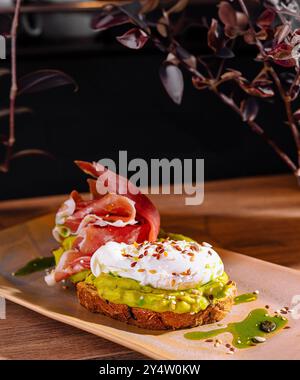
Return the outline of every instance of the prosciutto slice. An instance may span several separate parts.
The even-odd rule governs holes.
[[[55,270],[45,277],[45,281],[46,281],[48,285],[53,285],[57,282],[59,282],[66,279],[72,275],[82,271],[86,269],[90,269],[90,262],[91,256],[85,256],[78,250],[73,249],[64,252],[59,261],[58,265]]]
[[[150,230],[148,240],[152,241],[156,240],[159,232],[160,224],[160,217],[159,212],[147,196],[141,193],[138,188],[125,178],[111,171],[98,163],[92,163],[81,161],[75,161],[76,164],[86,173],[98,179],[91,185],[90,183],[90,188],[93,187],[93,193],[100,197],[103,189],[105,189],[110,192],[114,192],[118,194],[122,194],[134,201],[137,214],[147,222],[150,226]],[[100,191],[96,190],[100,189]]]
[[[46,276],[46,280],[49,285],[68,278],[72,275],[90,267],[90,258],[97,249],[109,241],[123,242],[130,244],[134,242],[153,241],[157,239],[160,223],[160,216],[152,202],[125,178],[120,176],[97,163],[90,163],[76,160],[77,165],[86,173],[91,175],[95,179],[89,178],[88,182],[92,200],[84,200],[77,191],[73,191],[58,211],[56,217],[56,226],[54,230],[54,236],[60,241],[64,239],[60,235],[58,239],[59,231],[64,230],[65,236],[72,236],[76,237],[70,250],[64,252],[56,268],[50,275]]]
[[[85,231],[84,237],[79,236],[74,242],[73,247],[79,249],[83,255],[91,255],[100,247],[110,241],[122,242],[126,242],[127,244],[131,244],[135,242],[142,242],[146,240],[149,234],[149,226],[146,224],[142,224],[137,226],[130,226],[128,225],[121,228],[112,226],[102,227],[98,227],[94,225],[89,226]]]
[[[67,218],[64,223],[66,227],[70,228],[71,231],[79,233],[78,229],[83,219],[89,216],[93,215],[98,217],[97,220],[102,220],[104,225],[120,221],[122,226],[126,224],[135,224],[136,211],[135,207],[134,202],[127,198],[126,197],[114,194],[107,194],[101,198],[94,200],[85,202],[79,204],[74,213]]]

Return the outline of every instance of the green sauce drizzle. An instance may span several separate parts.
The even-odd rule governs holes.
[[[253,293],[244,293],[246,294],[242,294],[234,298],[234,303],[235,305],[243,303],[251,302],[257,300],[258,297],[257,294]]]
[[[188,339],[193,340],[201,340],[211,338],[216,336],[222,333],[231,333],[233,338],[232,345],[239,349],[246,348],[256,345],[255,341],[255,337],[261,337],[266,338],[272,335],[282,329],[287,323],[287,319],[281,316],[269,316],[267,309],[255,309],[249,313],[249,314],[244,320],[240,322],[230,323],[224,328],[216,329],[208,331],[200,332],[201,331],[187,333],[183,336]],[[276,326],[276,329],[269,333],[265,332],[260,329],[260,324],[265,321],[275,322]]]

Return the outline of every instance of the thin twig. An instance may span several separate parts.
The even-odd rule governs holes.
[[[291,102],[285,91],[279,78],[276,72],[272,66],[268,65],[266,66],[268,71],[272,77],[278,89],[280,95],[282,99],[286,110],[288,121],[288,125],[290,129],[294,139],[297,150],[298,164],[299,168],[300,166],[300,134],[294,119],[291,103]]]
[[[11,80],[10,99],[9,122],[9,135],[8,139],[6,143],[7,146],[6,151],[6,155],[3,169],[6,171],[8,170],[9,163],[12,152],[12,148],[15,142],[15,106],[17,93],[18,89],[17,84],[17,71],[16,52],[16,48],[17,34],[19,21],[20,9],[22,0],[16,0],[15,9],[14,15],[12,23],[10,37],[11,35]]]
[[[15,10],[11,30],[11,79],[10,102],[10,133],[8,143],[9,147],[13,145],[15,141],[15,116],[14,112],[15,108],[15,102],[18,89],[17,86],[17,74],[16,51],[16,47],[17,33],[19,20],[20,8],[22,0],[16,0]]]
[[[275,141],[271,139],[259,124],[254,121],[248,120],[246,123],[254,133],[262,137],[268,144],[278,155],[282,160],[292,171],[297,178],[299,175],[297,166],[294,163],[287,155],[278,145]],[[221,93],[215,88],[212,87],[211,89],[218,98],[225,104],[229,106],[232,110],[238,114],[243,121],[243,115],[240,109],[232,99]]]

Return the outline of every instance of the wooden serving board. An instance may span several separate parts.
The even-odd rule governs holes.
[[[11,301],[50,318],[120,344],[155,359],[258,359],[262,357],[266,359],[300,359],[300,324],[291,319],[289,323],[292,328],[273,337],[265,344],[254,348],[237,351],[234,355],[228,355],[223,346],[217,349],[205,342],[195,341],[188,341],[183,337],[186,330],[162,332],[149,331],[130,326],[101,315],[90,313],[78,304],[75,293],[73,289],[63,289],[60,285],[53,287],[49,287],[45,284],[42,273],[38,273],[23,277],[15,277],[10,274],[29,260],[42,255],[48,255],[54,243],[51,233],[51,227],[53,223],[53,215],[51,214],[2,231],[0,235],[0,295]],[[220,253],[224,262],[226,270],[232,279],[237,282],[239,290],[243,293],[260,289],[260,299],[254,303],[235,306],[223,323],[242,320],[253,307],[259,307],[269,304],[274,310],[290,304],[293,296],[299,293],[300,272],[228,251],[220,249]],[[190,331],[212,328],[211,325],[187,330]],[[230,343],[230,336],[225,334],[222,341]]]

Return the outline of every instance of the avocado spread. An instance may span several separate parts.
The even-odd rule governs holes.
[[[209,304],[214,303],[228,296],[232,293],[233,285],[228,281],[229,279],[225,272],[218,278],[203,285],[195,286],[194,288],[182,290],[173,290],[157,289],[150,286],[143,286],[138,282],[132,279],[120,277],[112,273],[102,273],[99,277],[95,278],[90,270],[85,270],[70,277],[71,281],[75,282],[84,281],[96,287],[100,297],[111,302],[118,304],[125,304],[131,307],[137,307],[151,310],[159,312],[171,311],[177,313],[196,313],[207,308]],[[76,237],[71,236],[64,239],[61,247],[53,251],[53,254],[57,265],[64,251],[71,249],[72,244]],[[181,240],[194,241],[190,238],[179,234],[171,234],[161,231],[159,238],[164,239],[168,237],[174,240]]]
[[[124,278],[115,275],[111,273],[107,274],[103,273],[96,278],[91,274],[87,277],[85,281],[90,284],[94,285],[97,289],[99,296],[104,299],[117,304],[125,304],[131,307],[137,307],[151,310],[159,312],[171,311],[177,313],[196,313],[207,308],[208,305],[228,296],[231,294],[233,285],[228,282],[228,275],[224,272],[220,277],[204,285],[195,287],[191,289],[179,290],[172,290],[156,289],[150,286],[143,286],[138,282],[132,279]]]

